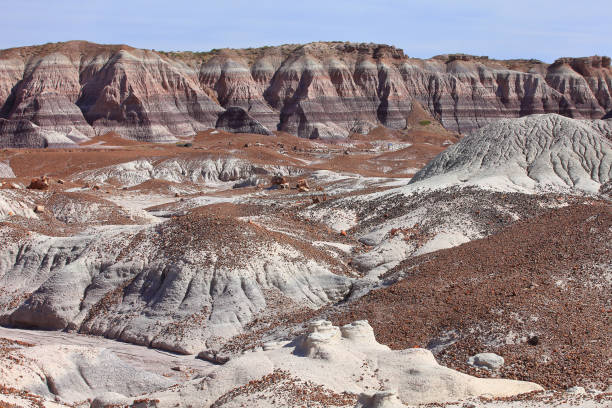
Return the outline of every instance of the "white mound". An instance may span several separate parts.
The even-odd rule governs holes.
[[[14,178],[15,176],[14,171],[13,173],[12,169],[9,164],[4,162],[0,162],[0,178]]]
[[[294,387],[302,387],[306,390],[315,388],[321,392],[357,396],[363,393],[374,393],[381,390],[386,391],[372,397],[362,396],[360,406],[399,406],[399,400],[405,404],[420,404],[462,400],[474,396],[506,397],[543,389],[538,384],[511,380],[476,378],[439,365],[430,351],[418,348],[394,351],[376,341],[371,327],[367,321],[358,321],[342,327],[333,326],[329,321],[314,321],[306,334],[289,343],[266,343],[263,348],[246,354],[221,366],[205,378],[191,381],[178,388],[148,395],[147,398],[160,400],[159,407],[184,406],[218,407],[241,406],[295,406],[291,399],[284,399],[287,394],[280,392],[283,378]],[[337,405],[329,401],[330,406]]]
[[[134,186],[148,180],[155,179],[177,182],[190,182],[204,184],[215,184],[227,182],[234,182],[246,179],[254,175],[280,175],[284,176],[299,174],[300,170],[289,166],[259,165],[245,160],[232,157],[223,158],[203,156],[196,158],[188,159],[174,158],[158,161],[146,159],[141,159],[87,171],[74,175],[73,178],[93,183],[103,183],[112,180],[123,186]]]
[[[100,226],[71,237],[50,237],[33,233],[17,240],[13,239],[9,228],[0,229],[0,239],[6,242],[5,250],[0,256],[0,286],[7,288],[0,296],[0,304],[10,304],[10,308],[0,311],[0,321],[13,325],[60,330],[70,328],[125,341],[194,355],[204,349],[216,349],[223,341],[241,333],[245,325],[262,313],[285,312],[290,307],[316,308],[341,299],[350,291],[353,279],[333,273],[334,264],[309,255],[298,247],[277,242],[266,234],[258,235],[259,227],[242,221],[233,224],[225,219],[214,219],[204,215],[199,215],[182,225],[175,224],[180,220],[173,220],[157,225]],[[213,227],[223,229],[223,234],[211,231]],[[223,238],[232,234],[232,239]]]
[[[484,185],[497,185],[512,184],[528,189],[546,189],[573,188],[596,193],[600,186],[612,177],[612,143],[609,139],[609,124],[605,121],[592,122],[571,119],[555,114],[529,116],[517,119],[504,119],[482,128],[471,134],[436,157],[414,176],[411,183],[427,180],[431,184],[444,184],[460,182],[466,182]]]
[[[174,384],[170,379],[132,367],[121,360],[109,350],[89,347],[74,346],[46,345],[19,349],[0,359],[0,370],[4,385],[27,391],[46,398],[59,400],[68,403],[81,402],[109,392],[119,393],[126,396],[133,396],[166,388]]]

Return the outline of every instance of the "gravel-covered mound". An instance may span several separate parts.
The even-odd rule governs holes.
[[[333,320],[341,324],[359,319],[368,319],[374,328],[378,341],[397,349],[418,345],[433,349],[439,360],[445,364],[473,373],[478,373],[467,366],[468,357],[481,352],[495,352],[507,360],[499,373],[503,377],[533,381],[546,387],[560,389],[575,385],[594,385],[604,390],[609,386],[612,356],[612,337],[610,331],[612,320],[612,284],[610,277],[612,270],[612,208],[606,203],[594,203],[590,205],[573,205],[553,210],[529,220],[517,222],[496,235],[449,249],[406,260],[388,274],[388,278],[404,278],[386,288],[372,292],[337,312]]]

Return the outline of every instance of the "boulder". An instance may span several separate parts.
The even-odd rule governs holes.
[[[500,368],[504,365],[504,358],[494,353],[480,353],[473,356],[468,359],[468,364],[475,367],[487,369],[492,370],[496,370]]]
[[[278,185],[287,184],[287,180],[285,177],[281,176],[274,176],[273,178],[272,176],[271,183],[273,185]]]
[[[27,188],[30,189],[42,190],[46,190],[49,188],[49,184],[48,179],[45,175],[41,177],[32,179],[30,183]]]
[[[204,360],[212,363],[221,365],[226,363],[230,360],[229,356],[218,352],[217,350],[205,350],[198,353],[197,357]]]
[[[323,202],[327,200],[327,195],[326,194],[320,195],[311,198],[313,204],[315,204]]]
[[[286,178],[282,176],[274,176],[271,180],[271,184],[273,189],[279,189],[277,188],[284,189],[289,188],[289,184]]]
[[[309,191],[309,187],[308,183],[306,179],[300,179],[297,181],[296,188],[301,192],[307,192]]]

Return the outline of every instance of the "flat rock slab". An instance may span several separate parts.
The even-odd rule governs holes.
[[[196,358],[192,355],[181,355],[155,349],[98,337],[64,332],[16,329],[0,327],[0,338],[22,341],[36,345],[53,345],[51,344],[85,346],[105,348],[111,351],[121,359],[133,366],[160,375],[164,375],[168,378],[180,380],[185,380],[185,373],[191,373],[191,375],[205,375],[215,369],[215,365],[206,361]],[[181,372],[171,369],[178,366],[183,368]]]

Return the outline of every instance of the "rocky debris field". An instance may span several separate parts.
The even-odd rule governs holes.
[[[470,369],[467,365],[468,357],[483,351],[491,351],[504,356],[506,363],[496,374],[502,377],[533,381],[549,388],[564,389],[577,384],[591,384],[604,389],[609,386],[610,376],[612,305],[610,280],[612,241],[612,209],[607,201],[585,204],[577,204],[549,211],[528,220],[518,222],[489,237],[404,261],[387,273],[386,279],[394,282],[334,311],[335,320],[342,323],[356,319],[367,319],[374,327],[378,340],[396,349],[415,345],[433,349],[439,361],[475,374],[490,375],[487,371]]]
[[[233,133],[211,128],[176,144],[125,141],[112,132],[89,140],[78,147],[0,150],[0,334],[1,406],[239,407],[244,406],[387,407],[444,405],[450,407],[606,407],[611,403],[612,223],[609,121],[568,119],[558,115],[538,115],[495,123],[459,140],[434,123],[431,132],[418,128],[423,112],[404,130],[375,128],[368,134],[328,143],[276,132],[272,135]]]

